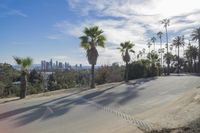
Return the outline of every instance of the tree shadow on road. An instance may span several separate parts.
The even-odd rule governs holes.
[[[35,105],[25,107],[5,112],[0,114],[0,121],[7,120],[5,119],[12,118],[13,121],[15,126],[18,127],[26,125],[31,123],[37,120],[41,120],[43,121],[57,117],[61,116],[67,113],[76,106],[78,105],[82,105],[86,104],[88,105],[87,101],[94,101],[98,104],[102,105],[103,106],[107,106],[111,104],[125,104],[127,103],[138,96],[138,92],[137,91],[139,90],[137,85],[142,83],[152,81],[150,80],[154,80],[157,78],[148,78],[150,79],[140,80],[136,81],[136,84],[131,82],[126,84],[122,84],[104,89],[102,90],[94,90],[91,92],[82,93],[80,92],[69,95],[54,99]],[[117,89],[120,91],[115,91],[115,89]],[[77,95],[81,95],[79,96],[77,97]]]

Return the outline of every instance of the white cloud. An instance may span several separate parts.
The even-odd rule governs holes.
[[[27,17],[29,16],[22,11],[17,9],[10,9],[7,5],[1,4],[0,5],[0,18],[6,17],[9,16],[16,16]]]
[[[164,32],[164,29],[160,22],[163,18],[171,18],[171,23],[169,27],[169,34],[174,36],[177,35],[181,35],[185,34],[187,39],[188,39],[193,27],[197,27],[200,22],[200,11],[198,0],[158,0],[160,1],[154,0],[96,0],[97,1],[91,0],[84,1],[80,0],[67,0],[72,10],[78,13],[78,15],[86,16],[86,18],[78,22],[78,21],[71,23],[65,20],[54,25],[56,26],[61,33],[65,34],[69,34],[78,38],[78,37],[82,35],[83,28],[93,25],[98,25],[104,32],[107,38],[106,47],[104,50],[99,50],[100,55],[98,63],[103,64],[110,62],[118,61],[122,62],[120,53],[115,50],[119,45],[119,43],[129,40],[136,44],[135,48],[136,52],[140,50],[145,47],[148,52],[147,46],[147,42],[152,36],[156,36],[156,32],[160,31]],[[92,14],[98,17],[88,17]],[[165,36],[163,36],[163,41],[165,44]],[[161,45],[156,45],[157,50]]]
[[[49,35],[45,37],[51,40],[55,40],[62,39],[62,35],[58,34],[51,34],[53,35]]]
[[[28,17],[26,14],[19,10],[12,10],[8,12],[7,11],[7,15],[15,15],[24,17]]]

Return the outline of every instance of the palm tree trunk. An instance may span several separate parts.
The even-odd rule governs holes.
[[[165,27],[166,33],[166,37],[167,49],[167,55],[168,53],[168,34],[167,27]],[[167,66],[167,74],[168,76],[170,72],[169,67],[170,69],[169,63],[168,61]]]
[[[125,82],[128,82],[128,62],[126,62],[125,77]]]
[[[162,50],[162,38],[160,36],[160,43],[161,55],[161,66],[163,69],[163,63]]]
[[[193,63],[194,61],[193,72],[197,72],[196,69],[196,63],[194,58]]]
[[[95,88],[95,81],[94,70],[95,66],[96,65],[92,64],[91,69],[91,83],[90,88]]]
[[[200,74],[200,38],[198,38],[199,47],[198,58],[198,71]]]
[[[190,63],[190,73],[194,72],[193,71],[193,60],[191,58]]]
[[[22,99],[26,97],[27,87],[27,77],[25,73],[23,72],[22,71],[21,80],[21,86],[20,95],[20,99]]]
[[[179,44],[178,46],[178,69],[177,73],[179,73],[180,69],[180,65],[179,56]]]

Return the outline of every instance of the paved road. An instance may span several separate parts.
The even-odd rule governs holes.
[[[196,76],[186,75],[177,76],[173,75],[172,76],[134,80],[127,84],[122,84],[118,86],[99,90],[91,90],[76,94],[63,94],[49,97],[39,98],[9,102],[10,103],[0,104],[0,132],[5,133],[56,133],[54,132],[63,133],[67,132],[72,133],[118,133],[122,132],[125,133],[140,132],[132,124],[127,122],[123,116],[119,117],[121,113],[133,116],[140,113],[168,102],[182,93],[192,88],[200,87],[200,77]]]

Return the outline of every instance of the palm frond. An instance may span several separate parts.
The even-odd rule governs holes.
[[[15,61],[18,65],[21,65],[22,61],[22,59],[18,57],[13,57]]]
[[[119,49],[122,54],[124,51],[124,49],[119,47],[116,49]]]
[[[200,39],[200,28],[196,28],[198,29],[194,29],[191,35],[193,41],[198,41],[196,40]]]
[[[81,36],[80,39],[81,39],[81,43],[88,43],[88,39],[90,39],[86,36]]]
[[[97,38],[97,45],[104,48],[106,39],[106,37],[102,35],[99,35]]]
[[[29,57],[22,59],[22,66],[25,68],[27,68],[31,66],[33,62],[33,59]]]
[[[81,47],[86,50],[89,50],[91,47],[89,43],[81,43]]]
[[[131,49],[130,51],[131,53],[135,53],[135,51]]]

